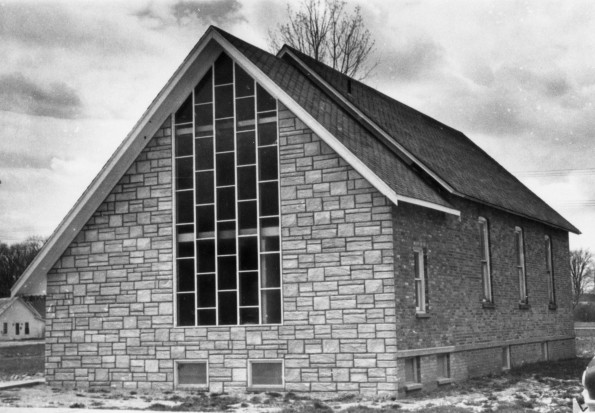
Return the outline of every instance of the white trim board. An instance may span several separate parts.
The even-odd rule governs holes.
[[[179,106],[208,69],[212,61],[223,49],[245,70],[270,93],[278,99],[377,189],[396,205],[400,201],[426,207],[460,217],[460,211],[455,209],[425,201],[399,195],[372,171],[316,120],[214,28],[210,27],[157,96],[125,139],[59,225],[37,256],[11,289],[11,296],[22,295],[42,295],[46,293],[47,283],[46,275],[57,261],[149,142],[151,138],[175,108]]]

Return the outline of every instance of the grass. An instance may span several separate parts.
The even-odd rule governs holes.
[[[44,344],[27,345],[7,347],[0,347],[0,364],[2,368],[0,371],[0,380],[7,380],[15,376],[30,376],[44,372]]]

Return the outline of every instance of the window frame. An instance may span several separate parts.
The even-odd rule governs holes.
[[[247,388],[250,389],[276,389],[276,390],[285,388],[285,370],[284,359],[248,359],[247,372]],[[252,369],[254,363],[261,364],[272,364],[281,363],[281,379],[282,383],[278,385],[276,384],[253,384],[253,373]]]
[[[477,221],[480,234],[480,253],[481,275],[483,290],[483,296],[482,301],[486,306],[490,306],[494,304],[492,279],[491,258],[490,235],[489,221],[484,216],[479,216]],[[483,249],[481,248],[483,244]]]
[[[553,245],[551,237],[547,234],[544,236],[545,246],[546,273],[548,285],[548,304],[550,309],[556,309],[557,304],[556,303],[555,276],[554,270],[553,255]]]
[[[445,384],[450,381],[452,377],[451,366],[451,360],[450,353],[442,353],[436,355],[436,376],[438,380],[439,384]]]
[[[5,335],[9,334],[8,333],[8,324],[7,322],[3,322],[2,334]]]
[[[511,369],[511,349],[509,345],[502,347],[502,369],[503,371],[507,371]]]
[[[527,283],[526,264],[526,257],[524,241],[524,232],[522,228],[516,225],[514,232],[515,242],[514,240],[515,252],[515,266],[518,278],[519,286],[519,305],[523,308],[529,304]]]
[[[174,388],[179,389],[208,390],[210,385],[209,374],[209,364],[208,360],[186,359],[179,360],[174,360]],[[206,384],[179,384],[179,364],[194,364],[196,365],[201,364],[205,364],[205,370]]]
[[[405,365],[404,367],[405,371],[405,383],[411,385],[416,385],[422,383],[421,372],[421,356],[414,356],[412,357],[408,357],[404,359]],[[414,379],[415,381],[408,380],[407,375],[408,368],[407,363],[411,363]]]
[[[263,86],[238,63],[232,60],[232,83],[216,84],[215,79],[216,73],[215,66],[218,56],[205,69],[198,82],[189,93],[193,113],[191,122],[176,124],[176,114],[179,108],[173,111],[171,117],[172,141],[172,205],[174,234],[173,239],[174,249],[174,326],[183,328],[261,325],[284,325],[283,271],[283,256],[281,222],[282,217],[281,206],[281,184],[280,133],[279,100]],[[193,223],[179,223],[177,219],[177,192],[191,191],[194,197],[197,191],[196,176],[192,177],[193,183],[191,189],[177,188],[177,159],[188,157],[193,159],[193,173],[197,174],[196,155],[197,140],[210,135],[197,135],[196,116],[194,112],[199,105],[212,105],[212,129],[211,134],[213,163],[212,168],[204,171],[212,171],[213,177],[214,199],[212,203],[215,209],[214,217],[215,269],[212,273],[215,277],[215,305],[207,309],[215,310],[215,324],[199,324],[198,319],[197,246],[198,234],[196,210],[200,204],[193,198]],[[236,267],[236,324],[221,324],[219,295],[221,291],[218,286],[219,279],[218,262],[220,255],[217,251],[217,227],[220,222],[227,222],[217,217],[217,189],[221,187],[216,181],[216,157],[219,152],[216,147],[216,124],[223,119],[231,119],[233,123],[234,184],[234,205],[236,209],[235,221]],[[239,234],[239,204],[247,200],[239,199],[238,167],[247,167],[251,165],[256,169],[256,195],[254,199],[256,206],[256,234]],[[238,129],[237,99],[253,98],[254,122],[253,126],[255,159],[251,164],[238,165],[238,133],[246,133],[248,129]],[[194,261],[194,290],[178,291],[178,261],[186,257],[178,257],[179,225],[193,226],[194,232],[186,234],[194,238],[193,247],[194,255],[188,258]],[[241,323],[241,308],[257,307],[241,304],[240,287],[241,275],[248,272],[256,272],[258,281],[258,323]],[[257,268],[253,270],[240,270],[239,265],[240,253],[239,248],[240,238],[247,236],[256,238],[257,246]],[[217,119],[215,103],[217,87],[233,85],[232,99],[233,115],[229,118]],[[277,179],[262,180],[259,174],[260,170],[259,156],[260,150],[275,147],[277,155],[276,161]],[[279,244],[276,251],[263,250],[262,243],[263,239],[261,221],[267,219],[278,219],[278,230]],[[261,215],[260,187],[263,183],[269,185],[276,183],[277,195],[277,213]],[[279,265],[278,286],[264,286],[262,278],[263,274],[263,256],[278,254]],[[183,294],[194,295],[194,324],[182,325],[179,318],[178,299]],[[192,155],[180,155],[176,153],[178,135],[175,130],[180,127],[185,128],[192,128]],[[237,96],[236,83],[236,67],[240,69],[251,78],[254,85],[252,95]],[[259,138],[260,123],[274,122],[276,130],[276,143],[260,143]],[[197,102],[196,89],[204,77],[210,74],[211,102]],[[279,299],[279,314],[274,314],[279,322],[265,322],[264,308],[265,304],[265,293],[274,304]],[[276,106],[260,110],[258,103],[261,88]],[[265,115],[269,121],[261,122]]]
[[[428,293],[427,256],[426,249],[421,247],[413,247],[414,273],[414,289],[416,309],[416,314],[423,315],[429,313],[428,302],[429,300]]]
[[[30,333],[29,322],[25,322],[24,325],[24,335],[29,335]]]

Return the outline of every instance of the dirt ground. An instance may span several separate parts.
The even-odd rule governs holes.
[[[420,393],[404,398],[371,398],[349,395],[341,395],[332,399],[317,400],[293,394],[264,393],[258,394],[215,395],[179,391],[147,394],[133,391],[123,392],[96,392],[80,390],[53,389],[46,385],[0,390],[0,412],[2,406],[19,407],[58,407],[116,409],[131,409],[165,411],[234,411],[238,413],[267,412],[298,413],[329,413],[334,412],[363,413],[399,411],[442,413],[489,412],[515,413],[520,412],[560,413],[571,412],[572,399],[579,397],[582,390],[579,379],[590,357],[550,363],[540,363],[513,370],[503,375],[474,379],[451,385],[440,391],[427,394]],[[32,376],[22,374],[19,379]]]

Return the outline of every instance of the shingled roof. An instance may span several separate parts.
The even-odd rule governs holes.
[[[358,81],[347,76],[312,58],[288,46],[284,46],[284,50],[291,53],[280,53],[286,60],[301,63],[318,76],[338,95],[361,111],[383,131],[392,137],[420,162],[426,168],[442,181],[442,186],[453,194],[466,198],[576,233],[581,232],[570,223],[467,137],[462,133]]]

